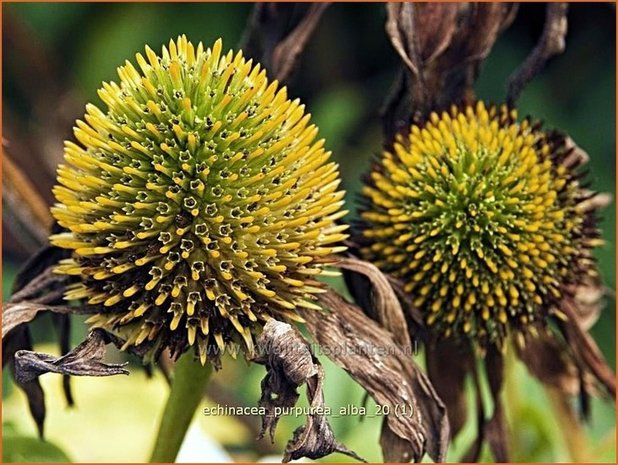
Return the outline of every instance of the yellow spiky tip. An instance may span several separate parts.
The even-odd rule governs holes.
[[[536,333],[539,326],[544,327],[551,315],[560,315],[561,299],[571,297],[574,286],[598,273],[589,249],[600,243],[593,212],[584,205],[592,195],[581,187],[575,168],[580,163],[563,136],[555,132],[546,133],[528,119],[518,122],[516,111],[478,103],[474,106],[454,107],[448,112],[432,113],[423,125],[412,125],[407,136],[399,135],[391,151],[386,151],[372,171],[363,192],[359,240],[363,256],[385,271],[401,279],[415,306],[421,310],[427,324],[441,336],[463,338],[475,341],[480,349],[492,343],[501,346],[510,330],[522,334]]]
[[[84,121],[76,122],[75,140],[65,143],[65,165],[58,168],[58,184],[53,191],[57,201],[51,212],[65,232],[50,237],[53,245],[73,250],[73,256],[59,265],[56,271],[78,277],[65,296],[69,300],[81,299],[101,310],[89,320],[92,326],[104,328],[126,340],[124,348],[144,347],[152,356],[169,347],[177,355],[193,345],[202,362],[217,358],[231,344],[252,352],[255,334],[269,318],[299,320],[296,307],[317,308],[312,301],[322,288],[316,279],[330,256],[345,249],[337,244],[346,237],[346,227],[335,222],[345,214],[337,164],[330,162],[323,140],[316,141],[318,130],[298,100],[288,100],[286,89],[267,79],[266,72],[243,57],[242,52],[222,54],[221,39],[206,50],[201,42],[195,47],[183,36],[163,47],[160,56],[146,46],[146,54],[136,54],[137,68],[128,61],[118,69],[119,83],[104,83],[98,94],[107,109],[88,104]]]

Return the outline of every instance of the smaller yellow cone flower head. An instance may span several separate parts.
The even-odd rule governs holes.
[[[251,353],[254,335],[269,318],[296,319],[295,307],[317,308],[310,300],[321,288],[315,279],[329,255],[344,249],[335,244],[346,237],[335,221],[344,215],[337,167],[323,147],[323,140],[315,141],[318,131],[298,100],[289,101],[285,89],[268,81],[265,71],[245,60],[241,52],[223,55],[220,39],[211,49],[193,45],[183,36],[163,47],[161,57],[146,46],[146,56],[136,55],[139,70],[128,62],[118,69],[120,83],[105,83],[98,93],[107,109],[88,104],[84,121],[77,121],[76,142],[65,142],[65,158],[69,165],[60,167],[54,194],[58,202],[51,211],[66,232],[52,236],[51,243],[74,251],[72,257],[59,265],[56,271],[80,277],[65,295],[68,300],[81,299],[101,309],[89,322],[120,336],[127,347],[149,347],[149,353],[157,354],[168,346],[176,355],[194,345],[202,361],[214,358],[228,345],[241,343]]]
[[[441,335],[470,339],[480,348],[490,344],[501,346],[510,329],[521,337],[545,327],[550,315],[561,316],[560,303],[579,284],[596,278],[596,267],[589,250],[599,243],[593,212],[587,211],[582,203],[592,195],[583,189],[572,169],[572,151],[565,147],[565,139],[556,133],[546,133],[526,119],[518,123],[516,113],[505,108],[487,108],[480,101],[475,107],[455,108],[440,115],[433,113],[423,126],[413,125],[407,137],[399,136],[391,152],[384,153],[363,191],[362,226],[362,252],[364,257],[400,279],[428,324]]]

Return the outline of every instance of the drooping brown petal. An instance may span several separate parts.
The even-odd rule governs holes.
[[[605,360],[597,345],[593,339],[581,326],[579,321],[575,302],[565,298],[562,302],[561,309],[568,318],[561,326],[561,329],[582,368],[586,371],[590,372],[615,400],[616,392],[616,381],[614,373]]]
[[[519,97],[524,87],[528,83],[539,73],[549,58],[563,52],[565,48],[565,39],[567,31],[567,19],[568,3],[547,3],[546,18],[544,28],[538,43],[526,59],[513,73],[509,78],[507,86],[508,87],[507,102],[509,106],[513,106]]]
[[[361,297],[363,309],[374,319],[380,323],[386,330],[390,331],[397,343],[404,347],[410,346],[411,342],[407,324],[401,305],[387,277],[374,264],[352,257],[344,257],[339,259],[334,263],[336,267],[351,271],[367,279],[370,285],[366,285],[361,281],[360,283],[365,295],[361,295],[361,290],[357,289],[355,297]]]
[[[12,333],[10,338],[3,339],[2,344],[2,366],[9,365],[13,377],[15,377],[15,353],[22,349],[32,349],[32,343],[29,328],[25,325],[20,325]],[[46,410],[43,390],[37,377],[37,379],[24,383],[20,386],[24,392],[26,396],[32,417],[35,422],[39,435],[42,438],[44,434],[44,422],[46,414]]]
[[[71,323],[70,316],[66,314],[52,314],[52,323],[58,334],[60,353],[60,355],[67,355],[70,351]],[[63,390],[68,407],[74,405],[74,401],[71,388],[71,380],[70,376],[65,374],[62,381],[63,385]]]
[[[426,362],[428,375],[439,396],[445,404],[447,409],[450,427],[451,437],[456,437],[466,422],[467,416],[467,400],[465,386],[466,379],[470,373],[472,366],[475,362],[475,357],[468,345],[459,344],[450,339],[442,339],[438,341],[433,341],[426,346]]]
[[[598,283],[585,283],[579,285],[572,291],[576,304],[579,322],[584,331],[590,329],[597,321],[603,307],[603,298],[608,295],[611,295],[612,290],[604,287]]]
[[[389,407],[391,412],[385,419],[389,433],[399,438],[396,444],[387,437],[381,439],[385,459],[389,461],[402,462],[421,459],[426,452],[434,461],[444,461],[449,435],[448,421],[444,405],[437,395],[428,379],[413,361],[411,355],[412,347],[404,348],[397,343],[392,334],[364,314],[358,307],[347,302],[334,291],[330,290],[318,297],[324,307],[333,311],[322,314],[314,311],[306,311],[302,313],[309,331],[332,361],[346,370],[380,405]],[[413,415],[397,415],[404,404]],[[403,448],[402,440],[406,442]]]
[[[16,375],[15,358],[16,353],[23,350],[32,350],[32,344],[29,330],[26,324],[31,321],[42,311],[51,311],[64,317],[76,309],[59,303],[62,298],[62,290],[64,286],[64,279],[53,274],[49,263],[56,259],[54,250],[48,247],[44,247],[27,262],[18,275],[13,286],[13,294],[9,302],[3,304],[2,332],[3,366],[8,364],[14,379]],[[43,436],[45,415],[46,411],[43,391],[38,378],[19,384],[26,395],[31,413],[41,437]],[[67,384],[65,380],[65,392],[69,394]]]
[[[471,371],[474,384],[477,410],[477,434],[476,438],[460,461],[467,463],[479,461],[484,441],[487,441],[490,450],[496,462],[509,462],[508,455],[506,419],[504,412],[504,406],[500,396],[504,379],[504,363],[502,355],[496,347],[488,349],[485,359],[485,370],[494,407],[492,415],[488,421],[485,417],[485,407],[481,390],[479,376],[475,365]]]
[[[63,303],[63,299],[62,295],[68,280],[66,276],[59,275],[54,273],[54,269],[60,260],[68,256],[67,251],[46,244],[37,250],[20,269],[16,277],[12,286],[12,293],[9,303],[17,303],[24,301],[41,304],[59,305]],[[59,227],[56,223],[52,229],[52,232],[57,232]]]
[[[109,340],[106,336],[104,331],[95,329],[88,336],[86,340],[64,356],[58,357],[26,350],[18,350],[15,355],[15,380],[22,385],[35,379],[39,376],[46,373],[57,373],[78,376],[107,376],[130,373],[123,367],[127,364],[109,364],[102,362],[105,352],[105,347]]]
[[[578,394],[580,388],[579,375],[577,368],[569,354],[568,349],[555,337],[548,334],[537,337],[526,338],[525,345],[514,344],[515,350],[518,357],[525,365],[531,374],[545,384],[552,386],[560,391],[569,395],[574,395]]]
[[[501,398],[501,393],[504,380],[504,364],[503,355],[496,347],[490,347],[485,358],[485,368],[494,408],[492,416],[485,426],[485,434],[490,449],[496,462],[509,462],[509,457],[507,442],[507,428],[503,402]]]
[[[48,233],[53,221],[46,201],[33,186],[31,181],[17,164],[13,162],[10,149],[5,146],[3,152],[3,199],[5,220],[10,219],[4,223],[14,234],[29,252],[33,253],[43,244],[47,242]]]
[[[257,59],[270,71],[273,77],[281,82],[287,80],[296,67],[299,59],[329,3],[318,3],[305,5],[299,4],[257,3],[255,6],[241,45],[247,56]]]
[[[3,306],[2,321],[2,336],[3,340],[12,331],[21,324],[27,323],[33,320],[40,311],[49,311],[66,314],[74,311],[76,308],[64,305],[50,305],[40,304],[28,301],[23,301],[18,303],[7,303]]]
[[[477,409],[477,436],[460,462],[475,462],[479,460],[483,445],[486,440],[495,462],[508,462],[507,431],[505,412],[501,397],[501,393],[504,380],[504,369],[503,354],[495,347],[489,347],[484,360],[486,376],[494,409],[491,416],[488,420],[485,415],[485,407],[481,390],[479,375],[474,363],[470,370],[474,384]]]
[[[65,280],[65,278],[53,273],[53,267],[49,267],[37,275],[22,286],[19,286],[20,290],[16,291],[10,298],[10,302],[18,302],[26,300],[32,300],[36,299],[38,295],[42,294],[47,295],[53,287],[61,285]]]
[[[477,436],[459,462],[466,463],[473,463],[479,460],[485,438],[485,409],[478,371],[475,363],[474,365],[473,363],[471,372],[474,390],[476,406],[476,416]]]
[[[314,356],[309,346],[300,333],[288,324],[272,319],[265,324],[256,346],[258,355],[252,360],[267,367],[267,373],[262,382],[262,394],[258,405],[265,408],[266,414],[262,419],[262,429],[258,438],[263,437],[267,431],[273,440],[275,429],[280,416],[285,410],[294,407],[299,397],[297,388],[306,383],[310,409],[306,424],[296,429],[293,438],[287,444],[283,460],[285,462],[306,457],[314,459],[320,458],[335,452],[339,452],[362,461],[363,459],[337,441],[326,418],[322,386],[324,376],[322,367]]]

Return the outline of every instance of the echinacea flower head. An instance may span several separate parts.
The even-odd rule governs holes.
[[[255,334],[269,318],[297,320],[296,307],[316,308],[312,296],[321,289],[317,278],[328,256],[344,249],[336,244],[347,236],[335,221],[344,215],[337,164],[330,162],[323,140],[315,141],[318,131],[298,100],[289,100],[285,89],[267,79],[266,72],[239,53],[222,54],[221,40],[206,50],[201,42],[195,47],[183,36],[163,47],[160,56],[146,46],[146,55],[136,54],[137,68],[128,61],[118,69],[119,83],[105,83],[98,92],[105,109],[89,104],[83,121],[76,121],[75,141],[65,142],[65,166],[59,167],[53,215],[66,232],[51,237],[53,245],[72,250],[72,257],[59,265],[56,272],[77,276],[64,298],[100,307],[89,323],[119,336],[127,347],[146,345],[153,355],[168,347],[177,354],[193,345],[203,362],[232,344],[240,344],[251,353]]]
[[[371,173],[363,191],[362,226],[362,254],[383,270],[399,278],[428,325],[443,336],[472,340],[480,348],[492,344],[501,346],[509,332],[520,339],[545,328],[550,317],[563,318],[559,302],[572,294],[576,286],[598,276],[590,250],[599,243],[594,215],[584,204],[593,195],[581,186],[571,149],[565,143],[565,138],[554,132],[545,132],[528,118],[518,121],[516,112],[505,107],[487,107],[479,101],[475,106],[453,107],[450,112],[432,113],[425,123],[411,126],[408,135],[398,137],[391,150],[385,152]]]

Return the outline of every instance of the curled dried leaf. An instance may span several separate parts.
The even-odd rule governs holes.
[[[295,430],[293,437],[286,446],[283,461],[286,462],[304,457],[315,459],[338,452],[363,461],[358,455],[338,442],[326,418],[322,386],[324,375],[322,367],[314,356],[308,344],[297,330],[287,323],[271,319],[266,324],[257,342],[257,356],[252,360],[267,367],[267,373],[262,382],[262,395],[259,401],[259,406],[264,408],[266,412],[262,419],[262,428],[259,438],[263,437],[267,431],[273,440],[275,428],[282,412],[294,406],[299,398],[297,388],[306,384],[310,408],[306,423]]]
[[[374,399],[379,405],[388,406],[391,412],[385,419],[389,437],[382,437],[383,453],[387,460],[401,462],[421,459],[426,452],[434,461],[444,461],[450,432],[445,407],[427,378],[411,358],[412,347],[404,348],[397,343],[393,335],[367,316],[356,306],[347,302],[334,291],[330,290],[319,297],[322,304],[333,311],[324,314],[308,311],[302,313],[309,331],[332,361],[347,371]],[[400,412],[404,405],[409,415],[397,415],[393,412]],[[400,439],[395,441],[393,435]]]
[[[29,382],[46,373],[57,373],[75,376],[108,376],[129,373],[124,367],[126,364],[109,364],[102,362],[105,352],[105,346],[109,341],[102,330],[94,330],[88,335],[87,339],[71,351],[60,357],[24,350],[17,351],[15,355],[15,380],[22,385]]]

